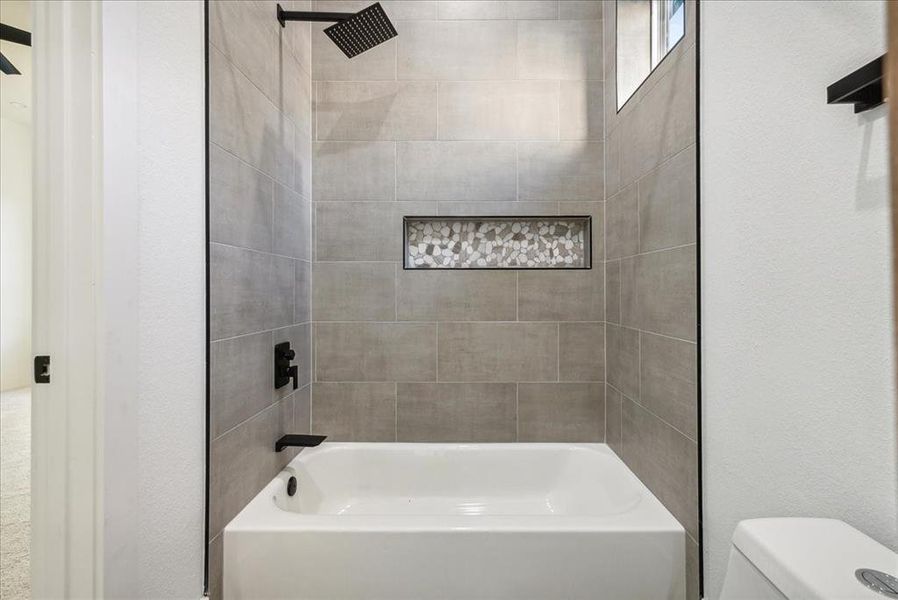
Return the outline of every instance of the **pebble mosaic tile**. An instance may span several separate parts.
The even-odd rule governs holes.
[[[591,267],[590,247],[591,218],[587,216],[547,217],[405,217],[404,222],[404,265],[406,269],[587,269]]]

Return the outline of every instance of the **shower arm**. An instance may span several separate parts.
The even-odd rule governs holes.
[[[348,20],[356,15],[356,13],[334,12],[319,12],[297,11],[284,11],[279,3],[277,6],[277,18],[283,28],[288,21],[325,22],[339,22]]]

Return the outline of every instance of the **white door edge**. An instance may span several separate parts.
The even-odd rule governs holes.
[[[99,2],[33,2],[34,212],[33,353],[51,355],[50,383],[32,386],[32,593],[34,598],[102,597],[102,405],[101,323],[100,294],[102,214],[101,177],[101,103]]]

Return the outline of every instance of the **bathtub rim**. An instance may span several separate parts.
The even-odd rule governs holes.
[[[648,488],[610,447],[603,443],[434,443],[400,442],[326,442],[320,446],[300,451],[223,529],[224,539],[240,533],[313,531],[318,532],[460,532],[562,532],[651,533],[681,535],[685,538],[685,529]],[[305,514],[282,509],[276,505],[276,495],[284,493],[295,464],[315,456],[338,450],[391,449],[422,449],[422,447],[448,450],[510,450],[519,451],[548,450],[589,451],[608,457],[626,476],[640,493],[640,501],[631,509],[621,513],[597,516],[563,515],[362,515]]]

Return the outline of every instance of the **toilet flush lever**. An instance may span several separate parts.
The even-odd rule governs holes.
[[[298,388],[298,366],[295,365],[291,366],[290,362],[295,358],[296,354],[294,350],[290,348],[290,342],[283,342],[275,345],[274,352],[274,382],[276,390],[288,384],[292,378],[294,390]]]

